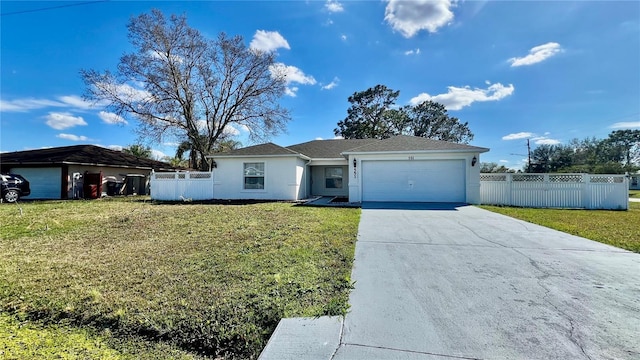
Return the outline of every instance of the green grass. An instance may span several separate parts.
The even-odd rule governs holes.
[[[7,359],[33,359],[52,358],[57,353],[63,352],[70,358],[113,359],[121,359],[125,357],[120,353],[110,348],[104,339],[89,335],[87,331],[75,330],[58,326],[52,326],[44,327],[31,324],[23,324],[8,315],[0,313],[0,333],[4,336],[0,336],[0,357]]]
[[[640,203],[630,202],[629,211],[589,210],[543,209],[490,206],[480,206],[481,208],[551,228],[611,245],[635,252],[640,253]]]
[[[640,190],[629,190],[629,197],[632,198],[640,198]]]
[[[116,350],[115,340],[106,333],[99,335],[92,331],[65,325],[42,325],[26,320],[20,320],[5,313],[0,313],[0,358],[5,359],[85,359],[124,360],[169,358],[189,360],[197,357],[185,352],[160,343],[149,343],[142,340],[128,340],[125,347],[121,346],[125,351]],[[126,347],[135,350],[132,352],[126,351]]]
[[[268,203],[248,205],[161,205],[127,199],[113,200],[35,202],[0,206],[0,293],[0,311],[40,326],[62,323],[76,329],[87,329],[107,338],[116,351],[133,354],[137,357],[158,357],[158,346],[205,356],[229,358],[256,358],[281,317],[345,314],[348,308],[348,295],[351,287],[350,274],[359,217],[359,209],[297,207],[286,203]],[[144,340],[150,350],[140,349],[139,340]]]

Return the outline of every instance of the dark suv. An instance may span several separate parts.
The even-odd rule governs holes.
[[[30,195],[30,185],[28,181],[23,177],[19,175],[15,174],[1,174],[1,186],[2,198],[3,200],[11,203],[16,201],[21,197]]]

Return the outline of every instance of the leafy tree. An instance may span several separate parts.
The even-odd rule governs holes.
[[[572,160],[571,155],[573,151],[570,147],[559,145],[545,145],[547,144],[536,147],[531,154],[531,162],[530,171],[534,173],[539,173],[558,172],[562,169],[570,167],[572,164]]]
[[[401,134],[430,138],[438,140],[467,143],[473,139],[473,135],[468,127],[468,123],[462,123],[456,118],[448,115],[444,105],[431,101],[426,101],[415,106],[406,106],[399,108],[395,108],[395,102],[399,95],[399,91],[395,91],[383,85],[377,85],[364,91],[354,93],[347,100],[352,104],[347,111],[348,115],[344,120],[338,122],[337,126],[334,130],[335,135],[347,138],[369,138],[382,139]]]
[[[176,157],[165,156],[162,158],[162,162],[163,161],[170,164],[174,167],[189,167],[188,160]]]
[[[427,101],[412,107],[406,107],[404,108],[408,115],[408,133],[413,136],[424,137],[439,140],[462,143],[468,143],[473,139],[473,135],[468,126],[467,122],[461,123],[458,118],[450,117],[447,113],[445,106],[439,103],[431,101]]]
[[[146,147],[140,144],[134,144],[126,147],[122,149],[122,151],[128,154],[133,155],[140,158],[147,158],[151,159],[152,157],[152,151],[151,147],[147,146]]]
[[[347,139],[362,138],[369,138],[382,139],[390,137],[396,133],[390,126],[392,118],[403,123],[402,114],[392,108],[396,100],[399,95],[399,91],[394,91],[383,85],[377,85],[362,92],[356,92],[347,99],[352,104],[347,111],[348,114],[346,118],[338,123],[338,127],[334,131],[335,135],[343,137]]]
[[[497,163],[493,162],[484,162],[480,164],[480,172],[483,173],[514,173],[515,171],[506,167],[503,165],[498,165]]]
[[[186,163],[184,166],[201,169],[208,168],[209,165],[206,159],[199,154],[195,149],[194,144],[189,140],[185,140],[178,145],[174,159],[179,162],[183,160],[184,154],[189,153],[189,158],[183,161]],[[242,146],[240,142],[224,135],[222,137],[218,138],[211,153],[217,153],[224,152],[236,149]]]
[[[603,146],[607,148],[612,155],[627,168],[632,167],[634,163],[637,164],[640,157],[640,130],[617,130],[610,133],[607,139],[603,140]]]
[[[222,33],[214,40],[207,39],[198,31],[188,26],[185,16],[172,15],[168,19],[157,9],[148,14],[143,14],[132,18],[128,25],[129,39],[136,51],[121,56],[116,73],[107,71],[103,73],[93,70],[82,70],[81,75],[87,87],[86,98],[99,103],[107,102],[107,108],[121,116],[130,115],[136,118],[140,124],[138,131],[141,137],[149,137],[158,142],[164,137],[188,139],[191,143],[191,151],[203,158],[214,150],[217,140],[223,136],[228,126],[242,126],[247,127],[251,141],[265,139],[282,131],[289,119],[289,112],[278,105],[278,100],[285,92],[285,74],[274,67],[275,54],[249,50],[240,36],[230,37]],[[208,168],[206,162],[202,161],[197,164],[200,169]]]

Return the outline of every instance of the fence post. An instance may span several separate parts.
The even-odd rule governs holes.
[[[507,173],[506,182],[506,189],[508,193],[507,200],[507,204],[505,205],[512,206],[513,206],[512,201],[512,196],[513,190],[512,186],[513,180],[513,174],[511,173]]]
[[[590,210],[591,206],[592,192],[593,186],[591,183],[591,178],[590,174],[582,174],[584,183],[585,184],[583,192],[583,207]]]

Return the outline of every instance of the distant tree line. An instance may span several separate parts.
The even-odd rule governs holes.
[[[558,172],[563,173],[608,173],[613,174],[632,173],[640,170],[640,130],[618,130],[610,133],[606,139],[586,138],[582,140],[574,139],[567,144],[551,145],[540,145],[531,152],[531,164],[526,164],[521,171],[525,172],[542,173]],[[512,170],[494,163],[482,163],[480,172],[508,172]]]

